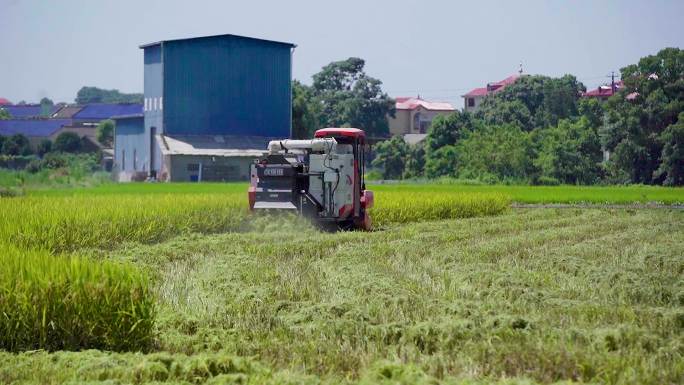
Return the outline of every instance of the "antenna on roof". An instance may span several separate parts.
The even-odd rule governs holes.
[[[519,64],[519,71],[518,71],[521,76],[523,73],[523,65],[522,60]]]

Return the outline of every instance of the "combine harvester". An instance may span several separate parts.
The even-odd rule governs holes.
[[[371,230],[371,219],[368,211],[373,205],[373,193],[365,189],[364,172],[364,155],[365,132],[355,128],[327,128],[316,131],[314,140],[274,140],[269,143],[267,152],[250,167],[251,182],[248,190],[249,206],[252,211],[262,210],[293,211],[312,219],[320,226],[327,229],[358,229]]]

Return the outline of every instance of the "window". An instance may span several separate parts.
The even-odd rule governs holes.
[[[157,98],[152,98],[152,110],[156,110],[157,108]]]
[[[199,171],[199,164],[193,163],[189,163],[191,164],[187,164],[187,171],[191,172],[195,172]]]
[[[475,102],[474,98],[469,98],[468,97],[467,102],[468,107],[473,107],[475,106]]]
[[[133,156],[133,171],[137,171],[137,151],[138,150],[134,149]]]
[[[121,153],[121,171],[125,171],[125,150],[122,150]]]
[[[159,110],[163,110],[163,106],[162,101],[163,103],[163,97],[160,97],[159,100]]]

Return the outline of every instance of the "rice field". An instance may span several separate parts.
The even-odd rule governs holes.
[[[386,193],[398,191],[406,192],[438,194],[455,193],[497,193],[508,197],[513,203],[581,203],[604,204],[658,203],[671,205],[684,203],[684,188],[678,187],[645,186],[551,186],[505,185],[476,185],[441,183],[396,183],[394,184],[369,184],[368,188],[379,193]],[[68,188],[28,191],[29,195],[53,196],[143,194],[162,194],[205,193],[242,194],[248,186],[243,183],[174,183],[172,184],[106,184],[91,188]]]
[[[246,209],[245,185],[131,184],[82,189],[35,191],[23,197],[0,200],[0,263],[6,267],[0,274],[0,383],[51,384],[71,383],[306,384],[537,384],[558,383],[663,384],[684,383],[684,212],[680,210],[614,209],[509,209],[525,195],[548,200],[547,192],[522,191],[503,185],[501,190],[470,190],[450,185],[413,186],[395,185],[371,186],[376,193],[373,232],[322,233],[298,217],[253,217]],[[680,202],[681,189],[645,189],[641,201]],[[579,190],[563,186],[555,195],[575,200]],[[641,187],[623,192],[630,203]]]

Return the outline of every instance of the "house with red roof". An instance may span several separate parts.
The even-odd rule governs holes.
[[[493,94],[502,90],[508,86],[516,82],[520,78],[521,74],[515,74],[517,75],[512,75],[498,82],[489,83],[484,87],[476,88],[461,96],[464,98],[464,111],[473,112],[477,110],[486,96]]]
[[[592,98],[596,98],[602,101],[607,99],[612,96],[620,90],[624,86],[623,81],[618,81],[612,84],[601,85],[597,88],[583,93],[582,97]]]
[[[450,103],[444,102],[434,102],[425,100],[419,96],[415,97],[399,97],[395,98],[395,118],[388,117],[390,132],[393,135],[420,134],[426,134],[434,118],[440,115],[446,115],[455,111],[455,109]]]

